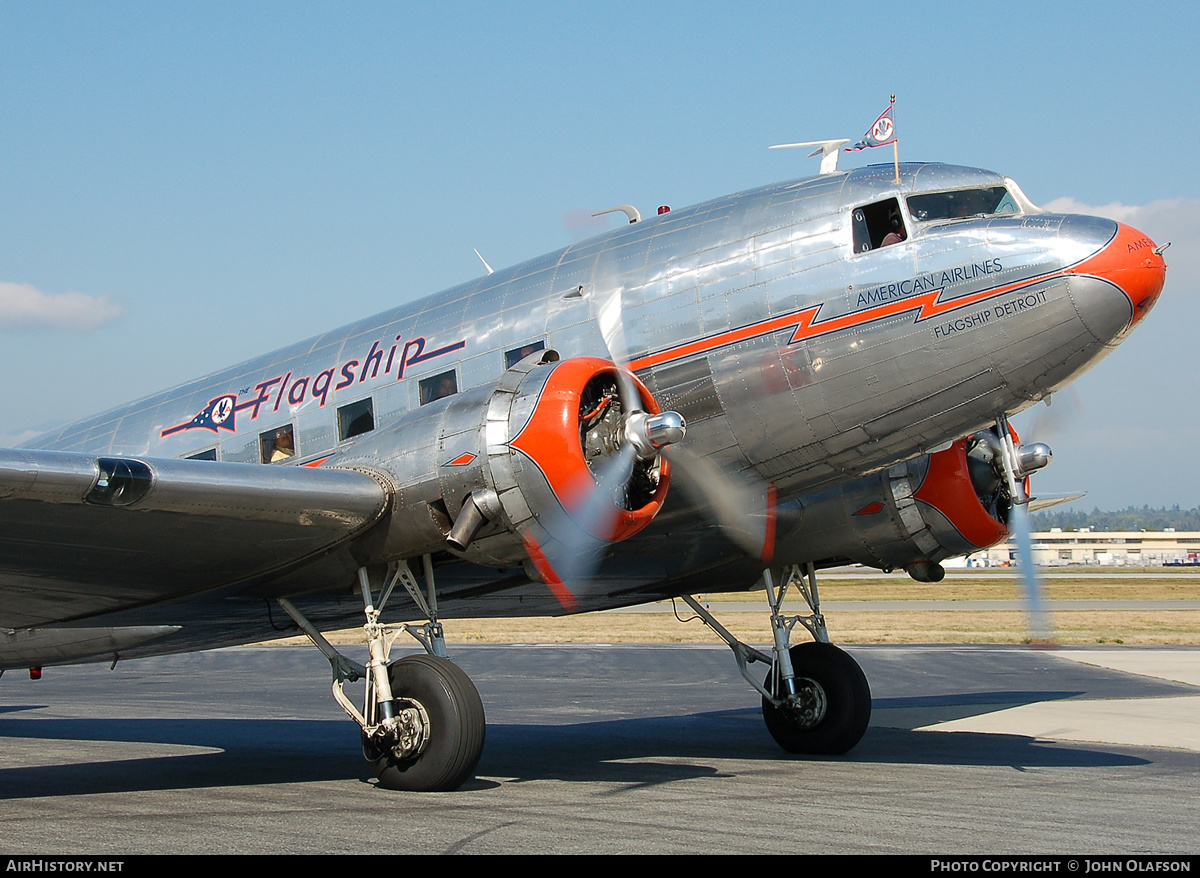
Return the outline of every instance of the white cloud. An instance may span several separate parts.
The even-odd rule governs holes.
[[[1164,253],[1168,268],[1163,303],[1177,298],[1189,301],[1175,303],[1187,310],[1175,314],[1175,319],[1187,321],[1193,327],[1200,313],[1193,296],[1200,287],[1200,199],[1190,198],[1158,200],[1142,206],[1114,202],[1103,206],[1093,206],[1068,197],[1054,200],[1043,206],[1053,212],[1074,213],[1105,217],[1125,223],[1147,234],[1159,245],[1171,243]]]
[[[1042,206],[1047,210],[1056,213],[1067,213],[1100,216],[1134,225],[1138,219],[1145,216],[1152,206],[1126,205],[1119,202],[1113,202],[1104,206],[1089,205],[1070,197],[1060,197]],[[1172,206],[1180,203],[1181,199],[1153,202],[1153,206]]]
[[[1177,273],[1170,270],[1179,263],[1191,270],[1196,263],[1197,243],[1200,239],[1200,199],[1185,198],[1158,200],[1145,205],[1127,205],[1117,202],[1102,206],[1089,205],[1069,197],[1052,200],[1043,207],[1049,211],[1107,217],[1130,225],[1148,234],[1159,244],[1171,242],[1172,246],[1165,253],[1168,264],[1168,278]]]
[[[11,448],[18,447],[21,443],[26,442],[46,432],[32,429],[26,429],[15,433],[0,433],[0,448]]]
[[[1089,205],[1070,198],[1058,198],[1043,206],[1050,211],[1109,217],[1137,228],[1160,244],[1173,243],[1164,255],[1168,264],[1166,284],[1161,299],[1122,347],[1084,376],[1069,390],[1056,394],[1053,409],[1067,401],[1066,413],[1076,415],[1048,440],[1055,452],[1055,463],[1039,476],[1039,489],[1047,492],[1086,489],[1090,495],[1072,508],[1116,509],[1132,504],[1195,506],[1200,493],[1200,470],[1187,465],[1200,438],[1200,416],[1190,404],[1200,386],[1200,362],[1192,334],[1200,321],[1200,224],[1200,198],[1163,199],[1143,205]]]
[[[104,297],[97,298],[76,292],[54,294],[46,293],[29,284],[0,281],[0,330],[47,328],[87,331],[93,330],[114,320],[122,313],[122,309]]]

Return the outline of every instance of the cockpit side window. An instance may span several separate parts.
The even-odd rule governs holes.
[[[908,208],[913,219],[921,222],[960,219],[976,217],[1019,213],[1019,208],[1015,200],[1004,186],[991,187],[914,195],[907,197]]]
[[[854,252],[861,253],[898,243],[907,239],[907,233],[897,198],[891,198],[877,203],[854,208],[851,215],[852,219]]]

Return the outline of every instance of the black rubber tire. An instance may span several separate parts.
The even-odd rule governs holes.
[[[471,778],[482,754],[485,739],[486,723],[483,705],[477,690],[467,675],[450,660],[418,653],[389,664],[389,677],[394,697],[410,699],[420,703],[428,715],[430,726],[430,738],[425,748],[416,758],[400,761],[388,754],[372,761],[365,750],[381,786],[393,790],[429,792],[454,790]]]
[[[764,720],[771,735],[782,748],[792,753],[814,755],[839,755],[848,752],[860,741],[868,726],[871,712],[871,696],[868,682],[860,667],[849,654],[832,644],[817,642],[807,642],[790,647],[789,653],[795,675],[813,680],[823,689],[826,699],[826,712],[821,721],[811,728],[804,728],[785,710],[779,709],[764,697],[762,704]],[[769,673],[765,686],[771,691],[772,681]]]

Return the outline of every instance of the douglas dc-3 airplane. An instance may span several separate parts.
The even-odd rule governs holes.
[[[745,678],[761,695],[766,725],[783,749],[799,753],[845,753],[864,735],[871,708],[868,682],[848,654],[829,643],[816,589],[816,570],[851,561],[936,581],[943,560],[1000,542],[1028,499],[1028,475],[1050,459],[1045,445],[1021,445],[1006,419],[1060,389],[1113,350],[1152,307],[1166,280],[1161,248],[1140,232],[1108,219],[1048,213],[1034,206],[1012,180],[988,171],[934,164],[886,164],[771,185],[648,218],[623,205],[632,221],[619,229],[60,429],[0,456],[0,668],[26,668],[191,651],[305,632],[332,662],[334,696],[362,729],[363,751],[384,787],[415,790],[452,789],[472,776],[486,737],[483,704],[470,679],[445,657],[442,620],[578,613],[681,596],[730,645]],[[692,595],[764,587],[775,637],[767,651],[732,637]],[[336,651],[319,633],[364,622],[370,661],[362,665]],[[788,618],[780,605],[789,586],[802,592],[812,613]],[[407,630],[426,650],[389,662],[393,642]],[[360,708],[343,686],[361,678],[366,689]],[[789,643],[796,623],[806,628],[813,642]]]

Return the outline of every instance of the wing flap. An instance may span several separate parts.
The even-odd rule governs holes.
[[[0,449],[0,627],[14,629],[78,619],[250,580],[289,567],[353,538],[379,520],[389,507],[390,491],[368,473],[346,470],[123,457],[104,457],[64,452]]]

